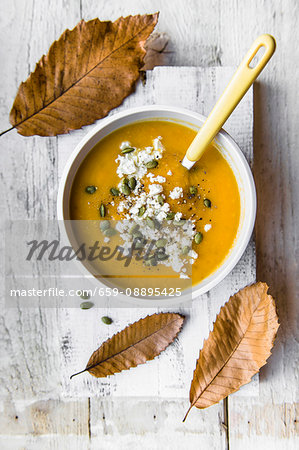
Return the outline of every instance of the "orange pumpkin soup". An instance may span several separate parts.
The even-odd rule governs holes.
[[[70,204],[70,216],[72,220],[88,220],[95,221],[98,233],[100,220],[100,228],[105,241],[113,241],[117,232],[112,225],[113,220],[132,220],[136,222],[130,229],[130,233],[142,241],[145,229],[154,230],[158,222],[162,220],[179,227],[187,221],[192,223],[191,244],[184,245],[179,249],[173,245],[168,247],[167,238],[154,238],[155,246],[165,251],[159,256],[153,255],[146,261],[139,261],[134,263],[142,267],[142,273],[159,268],[160,264],[165,264],[169,273],[180,273],[181,277],[187,277],[182,261],[188,256],[192,266],[192,286],[197,284],[216,270],[228,254],[233,245],[237,233],[240,217],[240,198],[237,182],[230,166],[215,145],[211,144],[199,162],[188,172],[180,163],[196,133],[192,128],[172,122],[154,120],[133,123],[115,131],[99,142],[85,158],[77,172],[72,186]],[[115,265],[108,271],[112,276]]]

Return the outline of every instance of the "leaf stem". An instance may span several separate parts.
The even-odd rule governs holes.
[[[15,128],[13,125],[12,127],[0,133],[0,137],[10,131]]]
[[[193,406],[192,404],[191,404],[186,414],[185,415],[185,416],[182,422],[186,422],[185,421],[190,411]]]
[[[88,369],[87,368],[83,370],[71,375],[70,378],[71,379],[75,376],[76,376],[87,371]]]

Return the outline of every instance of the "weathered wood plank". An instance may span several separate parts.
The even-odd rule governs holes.
[[[59,375],[60,360],[57,349],[60,345],[56,331],[59,320],[59,313],[54,309],[25,309],[20,303],[18,308],[1,308],[1,419],[1,448],[59,448],[62,441],[61,434],[72,433],[72,448],[81,448],[88,439],[88,400],[62,403],[58,400],[47,400],[51,397],[58,399],[60,386]],[[1,62],[5,61],[1,73],[1,92],[0,109],[2,129],[9,126],[8,115],[19,84],[34,68],[36,62],[47,50],[52,41],[57,38],[66,26],[73,27],[79,18],[79,1],[36,2],[29,0],[25,2],[6,2],[1,13]],[[4,233],[5,220],[30,219],[53,219],[56,214],[56,196],[58,181],[57,158],[57,138],[24,138],[13,131],[1,137],[1,191],[9,193],[1,204],[1,232]],[[43,435],[45,440],[36,436]]]
[[[297,147],[299,130],[297,125],[298,97],[298,78],[293,57],[297,49],[297,40],[298,3],[292,0],[244,0],[240,3],[233,0],[207,2],[194,0],[164,2],[160,0],[135,0],[107,2],[95,0],[85,0],[80,3],[84,18],[115,19],[121,14],[161,11],[158,30],[168,32],[172,46],[171,63],[175,65],[236,65],[254,37],[263,32],[272,32],[277,39],[278,49],[269,68],[261,76],[262,81],[255,90],[255,158],[255,171],[260,205],[257,226],[257,241],[258,275],[269,283],[278,302],[281,325],[278,342],[268,364],[261,372],[260,392],[264,395],[258,400],[240,402],[240,407],[234,406],[230,398],[231,420],[235,433],[231,438],[231,448],[240,449],[247,442],[247,448],[275,448],[275,443],[268,432],[274,419],[277,435],[283,436],[278,444],[283,448],[295,441],[298,431],[293,428],[291,420],[284,422],[284,408],[297,399],[298,373],[296,357],[298,335],[296,329],[298,281],[298,266],[295,259],[298,254],[298,241],[297,236],[298,218],[295,207],[298,203],[298,177],[299,161]],[[28,42],[35,42],[36,54],[30,53],[29,61],[32,65],[66,26],[70,28],[76,23],[77,17],[73,22],[73,11],[77,11],[77,2],[54,0],[50,3],[43,1],[35,2],[36,13],[32,10],[33,2],[19,0],[2,4],[1,25],[1,59],[5,64],[2,69],[1,85],[2,89],[0,105],[3,128],[8,123],[7,116],[19,81],[28,75],[27,51]],[[34,327],[35,319],[29,321],[27,315],[18,314],[11,318],[5,318],[8,329],[3,328],[3,344],[14,357],[13,364],[21,357],[22,376],[5,360],[4,367],[14,375],[3,384],[14,396],[32,395],[24,362],[24,348],[33,346],[40,331],[49,325]],[[2,138],[2,162],[8,158],[12,162],[11,151],[15,156],[12,170],[10,162],[5,172],[6,180],[3,191],[9,191],[16,181],[24,186],[23,170],[14,165],[31,167],[27,140],[18,137],[10,141],[12,133],[7,141]],[[28,203],[36,202],[36,194],[21,187],[17,195],[15,191],[0,211],[14,217],[22,217]],[[13,444],[9,437],[3,441],[2,448],[61,448],[62,441],[55,438],[30,436],[18,438],[18,443]],[[176,401],[171,409],[168,402],[164,402],[163,411],[169,417],[176,418],[180,413],[180,406]],[[271,405],[279,414],[271,416],[268,409],[257,415],[258,401],[263,405]],[[24,339],[17,339],[12,347],[11,341],[16,334],[10,335],[9,330],[14,328]],[[264,431],[253,441],[253,428],[259,427]],[[50,36],[43,28],[47,29],[55,27],[57,32]],[[40,393],[38,386],[34,395],[38,396],[49,395],[49,391]],[[37,140],[35,151],[42,153],[41,142]],[[239,420],[232,421],[234,410]],[[36,348],[35,360],[41,356]],[[248,421],[255,423],[250,431]],[[184,435],[178,442],[186,443]],[[30,18],[35,15],[34,25]],[[253,419],[258,416],[258,425]],[[53,330],[48,336],[52,340]],[[63,441],[64,448],[70,447]],[[52,203],[56,199],[53,192]],[[46,196],[43,201],[48,204]]]

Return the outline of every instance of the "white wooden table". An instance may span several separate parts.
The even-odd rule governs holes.
[[[298,358],[298,343],[296,294],[298,290],[298,269],[295,258],[299,251],[296,237],[298,218],[295,207],[298,203],[298,180],[299,158],[297,149],[298,71],[296,64],[298,7],[296,1],[246,1],[146,0],[142,2],[133,0],[108,2],[91,0],[17,1],[2,5],[1,26],[1,55],[3,64],[1,82],[1,106],[2,130],[8,126],[8,115],[18,84],[26,78],[41,55],[66,27],[71,28],[82,18],[114,19],[121,15],[161,11],[157,30],[168,33],[169,41],[164,53],[156,55],[163,64],[198,66],[235,66],[254,38],[263,32],[271,32],[277,39],[277,53],[254,90],[255,131],[254,138],[254,170],[258,193],[257,245],[258,279],[267,281],[277,301],[281,326],[272,357],[260,375],[259,396],[245,397],[232,396],[228,403],[228,412],[217,406],[201,411],[194,411],[186,424],[181,423],[188,401],[181,399],[163,399],[152,401],[137,398],[61,398],[57,384],[63,366],[58,367],[57,349],[67,342],[68,336],[63,334],[60,312],[53,310],[4,310],[1,322],[1,368],[1,449],[79,448],[115,449],[122,448],[170,448],[293,449],[298,448]],[[55,218],[56,198],[59,171],[69,153],[59,151],[72,147],[87,130],[62,138],[22,138],[13,132],[1,138],[2,190],[5,194],[0,216],[14,219]]]

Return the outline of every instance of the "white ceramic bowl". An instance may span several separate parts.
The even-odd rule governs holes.
[[[190,296],[194,297],[203,294],[213,288],[225,278],[236,265],[247,247],[253,230],[256,213],[256,194],[254,180],[249,166],[241,150],[229,134],[222,129],[217,135],[214,141],[234,172],[239,188],[241,203],[241,211],[239,227],[234,244],[224,261],[212,274],[193,287],[191,292],[186,291],[183,296],[169,299],[170,303],[180,303]],[[60,183],[57,202],[58,220],[63,221],[69,219],[69,202],[72,183],[77,170],[86,156],[99,141],[112,132],[119,128],[137,121],[151,120],[156,119],[171,121],[197,129],[203,124],[206,118],[200,114],[181,108],[154,105],[131,109],[116,114],[104,119],[87,134],[77,146],[71,155],[64,169]],[[148,303],[149,299],[142,299],[141,304]],[[168,301],[164,300],[163,305],[167,306]],[[99,279],[97,283],[103,283]],[[83,271],[87,271],[84,266]]]

